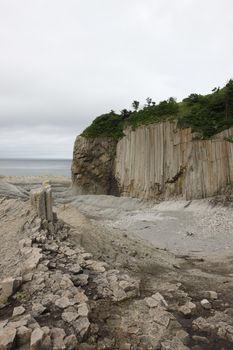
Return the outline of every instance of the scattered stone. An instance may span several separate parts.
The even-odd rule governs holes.
[[[32,331],[31,335],[30,346],[30,350],[39,350],[41,349],[42,341],[44,337],[44,333],[40,328],[36,328]]]
[[[21,287],[22,281],[22,277],[12,278],[14,277],[10,277],[5,279],[0,282],[0,303],[5,303],[9,297],[16,293],[19,289]]]
[[[184,345],[188,345],[190,340],[189,334],[184,330],[182,329],[178,331],[177,330],[176,336],[177,338],[181,340],[181,341]]]
[[[12,327],[8,327],[8,326],[0,330],[0,350],[9,350],[14,348],[14,346],[16,335],[16,329]]]
[[[69,288],[74,286],[73,282],[71,280],[68,275],[64,275],[62,278],[61,283],[60,281],[60,286],[61,288],[66,290],[69,289]]]
[[[37,317],[43,313],[46,309],[42,304],[38,303],[33,303],[32,308],[32,315],[35,317]]]
[[[60,298],[55,301],[55,305],[62,309],[64,309],[68,307],[69,306],[73,305],[72,301],[71,303],[70,300],[66,297],[62,297]]]
[[[69,272],[73,273],[74,274],[78,274],[83,271],[82,270],[82,269],[78,263],[74,265],[73,265],[69,268]]]
[[[191,337],[193,338],[192,339],[197,343],[201,343],[199,342],[203,343],[208,344],[210,343],[208,339],[209,338],[203,337],[205,336],[200,336],[195,335]]]
[[[89,313],[89,309],[87,304],[85,303],[81,304],[78,306],[78,315],[80,316],[87,317]]]
[[[95,261],[89,260],[88,259],[87,263],[86,263],[89,269],[96,272],[105,272],[106,268],[105,270],[106,263],[102,262]]]
[[[180,313],[184,315],[186,317],[190,316],[195,313],[196,309],[196,305],[193,303],[189,301],[190,302],[188,302],[184,305],[180,307],[178,308],[180,309],[178,309]]]
[[[67,336],[64,340],[64,342],[66,350],[74,350],[76,349],[78,344],[77,339],[75,335],[69,335],[71,336]]]
[[[156,294],[152,295],[152,298],[158,302],[158,304],[159,304],[164,307],[168,307],[168,305],[166,301],[162,295],[158,292]]]
[[[64,339],[66,335],[64,330],[61,328],[53,328],[51,331],[51,335],[53,346],[53,350],[65,350],[66,348],[64,343]]]
[[[93,255],[90,253],[82,253],[81,255],[84,260],[87,260],[92,259]]]
[[[48,267],[48,268],[52,270],[56,269],[57,265],[56,262],[51,262],[53,261],[49,262]]]
[[[24,274],[22,278],[23,278],[23,282],[28,282],[32,280],[33,278],[33,273],[31,272]]]
[[[212,308],[211,304],[207,299],[203,299],[202,301],[201,299],[201,305],[204,309],[208,310]]]
[[[179,338],[175,337],[171,340],[168,340],[161,343],[162,347],[161,346],[161,350],[189,350],[189,348],[183,344],[181,340]]]
[[[8,320],[3,320],[5,321],[1,321],[0,324],[0,331],[8,324]]]
[[[157,303],[159,302],[154,299],[155,298],[150,297],[148,297],[144,299],[146,303],[149,307],[149,308],[153,308],[158,306],[159,304]]]
[[[212,300],[216,300],[218,299],[218,295],[217,292],[213,291],[207,291],[204,293],[205,297],[206,298]]]
[[[19,246],[19,248],[20,250],[25,247],[31,247],[32,245],[32,240],[29,238],[24,239],[20,240],[18,244]]]
[[[15,317],[21,315],[25,312],[25,308],[22,306],[18,306],[20,307],[15,307],[13,311],[13,315],[11,316]]]
[[[70,312],[66,311],[62,313],[62,318],[65,322],[70,323],[71,323],[77,319],[79,315],[77,312]]]
[[[74,321],[73,325],[77,335],[80,339],[81,341],[83,338],[87,333],[89,329],[90,325],[90,323],[87,317],[81,317]]]
[[[42,349],[45,350],[49,350],[53,349],[52,345],[52,341],[50,335],[46,335],[43,341],[42,342]]]
[[[36,247],[32,247],[28,253],[27,251],[27,259],[23,262],[22,271],[23,274],[26,274],[33,271],[37,266],[41,260],[42,258],[42,256],[41,249]]]
[[[79,286],[86,286],[88,283],[89,276],[86,274],[79,274],[77,275],[71,277],[73,278],[71,278],[74,285],[78,287]]]
[[[20,326],[22,327],[17,328],[16,341],[18,346],[22,346],[29,343],[30,342],[30,338],[31,336],[32,330],[24,326]]]
[[[57,252],[59,250],[59,246],[54,242],[50,242],[52,243],[45,244],[45,245],[44,249],[50,252]]]

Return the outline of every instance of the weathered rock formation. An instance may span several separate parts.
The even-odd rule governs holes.
[[[108,138],[85,139],[84,137],[78,136],[75,142],[73,155],[72,172],[72,179],[78,194],[86,194],[90,193],[101,194],[108,194],[112,193],[116,195],[117,189],[114,176],[114,161],[116,145],[116,142]]]
[[[30,192],[30,196],[31,204],[35,210],[37,214],[41,219],[45,219],[49,222],[53,222],[52,200],[52,191],[51,186],[47,183],[45,183],[41,188],[35,189]]]
[[[217,194],[233,182],[233,143],[229,141],[229,137],[233,135],[233,128],[224,131],[207,140],[201,140],[189,129],[178,129],[175,123],[167,122],[138,127],[135,131],[130,127],[124,131],[125,135],[117,144],[115,154],[112,150],[114,145],[113,141],[98,138],[94,139],[77,138],[75,145],[72,171],[74,185],[79,193],[107,194],[113,194],[111,183],[117,183],[121,195],[150,199],[158,197],[167,199],[175,196],[179,196],[188,199],[209,197]],[[111,148],[111,157],[108,155]]]

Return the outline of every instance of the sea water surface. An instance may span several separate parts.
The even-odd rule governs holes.
[[[65,159],[0,159],[0,175],[9,176],[35,176],[39,175],[68,176],[70,177],[71,173],[71,160]]]

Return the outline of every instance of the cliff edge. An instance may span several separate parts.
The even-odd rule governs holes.
[[[178,196],[186,199],[190,199],[210,197],[218,194],[233,183],[233,144],[231,140],[233,133],[233,128],[224,131],[207,140],[200,140],[196,139],[190,128],[184,129],[178,129],[175,122],[163,122],[139,127],[135,130],[128,128],[124,130],[125,136],[116,143],[112,139],[100,138],[90,138],[78,137],[75,142],[73,163],[72,168],[73,184],[78,194],[114,194],[118,193],[122,195],[148,199],[158,198],[167,199]]]
[[[222,89],[215,87],[209,95],[192,94],[178,102],[172,97],[157,104],[148,97],[145,105],[141,108],[138,101],[132,103],[133,111],[124,109],[119,113],[112,111],[97,117],[75,142],[72,170],[73,184],[77,192],[81,194],[117,194],[148,199],[158,198],[167,199],[178,196],[186,199],[207,198],[223,192],[233,184],[233,82],[232,78]]]

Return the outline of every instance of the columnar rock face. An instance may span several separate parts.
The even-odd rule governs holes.
[[[117,194],[117,188],[114,176],[114,161],[116,145],[116,142],[108,138],[92,138],[88,139],[78,136],[75,142],[73,155],[72,172],[72,178],[74,187],[78,194],[86,194],[90,193],[101,194],[111,194],[109,193]]]
[[[48,220],[46,221],[51,222],[53,221],[52,200],[52,190],[50,185],[48,184],[44,184],[41,188],[35,189],[31,191],[30,196],[31,203],[32,205],[36,211],[38,216],[43,219]]]
[[[108,194],[114,194],[110,184],[116,182],[121,195],[150,199],[158,197],[168,199],[177,196],[187,199],[202,198],[216,195],[228,185],[233,183],[233,143],[229,141],[229,137],[233,135],[233,128],[224,131],[207,140],[201,140],[188,129],[178,129],[175,123],[167,122],[138,127],[135,131],[130,128],[124,131],[125,135],[117,144],[116,151],[109,156],[109,148],[113,149],[114,142],[109,140],[77,138],[75,145],[73,167],[73,182],[79,193]]]
[[[175,123],[166,122],[137,128],[135,131],[129,129],[125,131],[125,137],[120,140],[117,146],[116,168],[115,175],[118,182],[121,193],[126,195],[145,198],[153,198],[161,196],[167,199],[173,196],[181,196],[187,199],[198,198],[203,198],[215,195],[228,184],[233,183],[233,143],[226,140],[230,135],[233,135],[233,128],[226,130],[209,140],[201,140],[195,139],[195,134],[191,134],[191,129],[181,129],[177,128]]]

